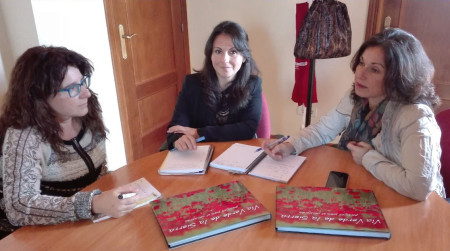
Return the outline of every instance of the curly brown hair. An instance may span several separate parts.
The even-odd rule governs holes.
[[[361,56],[368,47],[379,47],[383,49],[385,56],[386,73],[384,79],[384,88],[388,99],[404,103],[417,104],[425,104],[432,108],[436,107],[440,104],[440,100],[435,92],[435,88],[432,82],[431,83],[434,73],[434,67],[431,61],[428,57],[420,41],[411,34],[398,28],[389,28],[375,35],[363,43],[351,61],[351,69],[355,72],[360,60]],[[352,97],[354,101],[358,102],[360,98],[355,93],[355,89],[353,85]]]
[[[29,49],[22,54],[18,59],[13,69],[10,82],[3,107],[0,119],[0,143],[3,144],[6,131],[9,127],[17,129],[24,129],[28,127],[35,127],[41,135],[44,141],[49,142],[54,150],[60,152],[63,148],[64,144],[59,135],[62,129],[57,121],[54,111],[47,102],[48,98],[57,94],[67,71],[68,66],[72,66],[78,68],[82,75],[90,75],[94,69],[90,61],[82,55],[63,47],[41,46],[37,46]],[[88,114],[80,118],[84,127],[91,130],[93,134],[106,138],[107,129],[106,129],[101,116],[102,111],[96,95],[92,90],[89,90],[92,94],[88,101]]]

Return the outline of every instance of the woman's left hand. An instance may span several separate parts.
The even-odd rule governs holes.
[[[198,138],[199,136],[196,128],[187,127],[178,125],[177,125],[170,127],[167,131],[167,133],[181,133],[183,134],[192,136],[194,138]]]
[[[362,165],[362,159],[363,157],[368,151],[373,149],[371,145],[363,141],[359,142],[352,141],[347,144],[347,147],[351,152],[354,160],[357,164]]]

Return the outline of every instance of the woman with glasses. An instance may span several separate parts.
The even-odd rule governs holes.
[[[123,186],[103,193],[98,190],[82,192],[80,190],[92,183],[107,172],[105,147],[106,129],[101,116],[101,110],[96,94],[89,89],[90,78],[93,68],[89,60],[77,53],[62,47],[51,47],[39,46],[28,49],[18,60],[13,70],[9,87],[6,96],[6,101],[0,113],[0,141],[2,145],[0,167],[2,178],[0,237],[4,236],[19,226],[28,225],[53,224],[84,219],[90,219],[96,214],[103,214],[115,217],[119,217],[131,211],[134,207],[138,196],[127,199],[119,200],[118,195],[122,193],[135,192],[133,188]]]
[[[248,43],[248,36],[244,29],[238,24],[230,21],[224,21],[216,26],[207,41],[204,52],[205,56],[203,68],[195,74],[186,75],[167,133],[167,141],[169,150],[175,147],[180,151],[195,149],[197,138],[204,137],[206,141],[226,141],[250,139],[254,137],[261,117],[262,107],[262,101],[261,94],[262,90],[258,67],[252,57]]]

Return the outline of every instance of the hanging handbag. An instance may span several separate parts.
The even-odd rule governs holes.
[[[336,0],[314,0],[306,15],[306,16],[299,30],[294,50],[294,57],[306,59],[318,59],[342,57],[350,54],[351,50],[351,26],[346,5]]]

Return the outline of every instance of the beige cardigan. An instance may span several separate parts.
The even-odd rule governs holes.
[[[364,167],[378,179],[401,194],[419,201],[425,200],[432,191],[436,191],[440,196],[445,197],[445,193],[442,178],[440,171],[441,166],[440,161],[441,152],[440,143],[441,132],[430,107],[422,104],[401,104],[397,102],[390,101],[387,105],[382,120],[382,128],[380,132],[372,141],[375,149],[368,152],[363,156],[362,163]],[[329,143],[339,135],[348,125],[353,105],[348,91],[337,107],[330,112],[317,123],[308,127],[301,131],[299,136],[291,138],[291,143],[299,154],[309,148]]]

